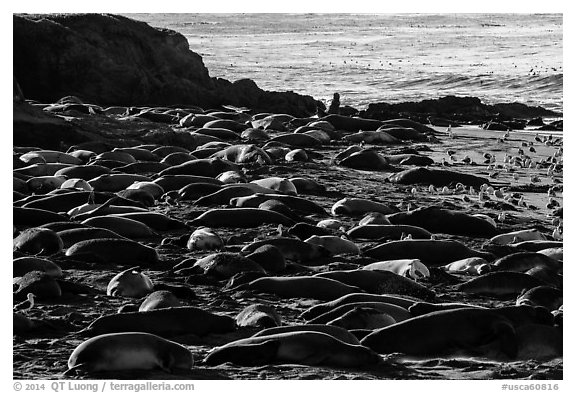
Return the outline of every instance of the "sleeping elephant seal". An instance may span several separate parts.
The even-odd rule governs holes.
[[[228,362],[243,366],[254,366],[278,363],[293,363],[314,366],[321,366],[351,368],[376,364],[382,361],[376,353],[364,346],[347,344],[327,334],[313,331],[299,331],[256,337],[252,337],[232,342],[223,346],[215,348],[204,360],[206,364],[212,366]]]
[[[422,207],[411,211],[394,213],[387,216],[388,220],[393,224],[398,225],[409,225],[421,227],[433,233],[440,233],[464,236],[487,238],[494,236],[497,232],[496,228],[486,220],[462,212],[445,209],[432,206],[433,207]]]
[[[397,352],[418,356],[439,356],[447,354],[457,354],[463,351],[474,353],[478,352],[482,353],[482,347],[488,344],[494,344],[500,354],[512,359],[516,357],[518,351],[514,328],[508,319],[489,310],[465,308],[451,310],[439,311],[412,318],[378,330],[361,339],[361,343],[379,353],[385,354]]]
[[[85,329],[78,333],[93,336],[109,333],[130,332],[143,332],[168,337],[180,335],[193,334],[200,336],[230,332],[235,330],[235,320],[228,316],[215,314],[196,307],[188,306],[167,308],[143,312],[131,312],[105,315],[96,319]]]
[[[478,188],[484,184],[490,184],[489,180],[484,178],[468,174],[453,171],[436,169],[432,169],[421,167],[413,168],[392,175],[388,178],[392,183],[403,184],[431,184],[435,186],[448,186],[453,183],[461,183],[467,186]]]
[[[150,370],[158,368],[171,374],[174,369],[190,370],[194,363],[192,353],[185,347],[179,344],[148,333],[129,332],[127,333],[119,333],[105,334],[88,339],[75,348],[68,361],[69,372],[73,370],[81,370],[89,372],[127,370]]]

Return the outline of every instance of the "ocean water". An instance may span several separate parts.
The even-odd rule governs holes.
[[[146,22],[153,26],[173,29],[183,34],[190,42],[190,49],[200,54],[212,77],[221,77],[233,81],[244,78],[251,78],[263,89],[275,91],[292,91],[329,102],[334,92],[340,92],[342,105],[351,105],[361,109],[371,102],[387,102],[416,101],[441,97],[447,95],[476,96],[486,103],[521,102],[563,112],[563,19],[561,14],[257,14],[124,14],[129,17]]]

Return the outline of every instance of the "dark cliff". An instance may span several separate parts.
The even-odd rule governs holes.
[[[211,78],[200,56],[189,49],[188,42],[184,36],[172,30],[154,28],[145,23],[110,14],[57,14],[35,15],[13,15],[14,51],[14,75],[21,87],[25,97],[43,102],[54,102],[64,96],[73,95],[84,101],[104,105],[142,106],[197,105],[206,108],[225,104],[250,107],[255,110],[283,112],[299,116],[307,116],[315,113],[317,102],[311,97],[288,92],[268,92],[261,89],[252,81],[244,80],[232,83],[221,79]]]

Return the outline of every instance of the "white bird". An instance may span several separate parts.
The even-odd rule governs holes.
[[[506,214],[505,212],[501,212],[498,216],[497,219],[498,221],[503,223],[506,219]]]

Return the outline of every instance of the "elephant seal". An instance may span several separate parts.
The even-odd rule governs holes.
[[[177,191],[178,195],[178,200],[194,201],[200,198],[214,193],[221,189],[222,186],[217,184],[200,182],[202,183],[192,183],[187,185],[183,187]]]
[[[186,162],[191,161],[199,158],[194,156],[188,152],[174,152],[169,154],[162,158],[163,159],[159,162],[169,166],[173,166],[182,164]]]
[[[360,288],[367,292],[375,294],[405,294],[422,299],[435,299],[435,293],[423,286],[409,279],[388,271],[378,270],[343,270],[339,271],[335,271],[319,273],[313,276],[333,279]]]
[[[39,300],[59,298],[62,294],[62,290],[55,278],[43,272],[37,271],[30,271],[14,282],[17,287],[16,291],[13,294],[13,299],[19,301],[26,300],[30,293],[34,295]]]
[[[537,286],[526,291],[519,296],[516,301],[516,305],[522,305],[524,304],[532,306],[540,306],[545,308],[552,312],[563,305],[563,292],[559,289],[548,286]]]
[[[368,335],[361,340],[361,344],[370,348],[379,353],[385,354],[397,352],[417,356],[440,356],[446,354],[456,354],[462,351],[482,353],[480,348],[488,344],[494,344],[499,353],[511,359],[516,357],[518,349],[516,343],[514,327],[508,319],[489,310],[462,308],[452,310],[438,311],[412,318],[378,330]]]
[[[377,212],[372,212],[367,214],[358,222],[358,226],[369,225],[391,225],[390,221],[388,219],[384,214]]]
[[[510,232],[502,234],[492,237],[488,242],[492,244],[505,245],[512,243],[518,243],[523,241],[534,240],[546,240],[546,237],[539,231],[535,229],[531,229],[527,230],[522,230]]]
[[[342,238],[338,236],[327,235],[321,236],[314,235],[305,240],[306,244],[307,243],[316,245],[321,246],[328,250],[332,255],[347,254],[353,254],[358,255],[361,253],[359,247],[353,242],[349,240]]]
[[[537,252],[544,249],[556,247],[562,247],[564,242],[560,241],[536,240],[528,240],[530,241],[525,241],[517,243],[509,244],[509,246],[520,250],[533,252]]]
[[[127,239],[92,239],[79,242],[75,244],[66,251],[65,256],[76,259],[82,259],[94,262],[109,263],[121,262],[122,264],[133,265],[156,265],[159,261],[158,254],[155,249]]]
[[[379,212],[385,214],[389,214],[397,212],[397,208],[392,207],[382,203],[371,201],[367,199],[355,198],[344,198],[334,203],[331,209],[332,215],[336,216],[341,215],[353,216],[360,215],[370,212]]]
[[[420,259],[420,261],[429,267],[434,266],[441,266],[447,263],[470,257],[481,257],[489,260],[493,260],[493,255],[489,253],[472,250],[462,243],[455,240],[437,240],[415,239],[413,240],[405,240],[393,241],[379,245],[364,251],[364,255],[377,259]]]
[[[143,190],[149,193],[155,200],[159,198],[165,193],[165,190],[158,184],[151,181],[137,181],[127,187],[126,190]]]
[[[538,251],[538,253],[545,255],[553,259],[555,259],[561,262],[563,262],[563,247],[557,247],[553,248],[548,248]]]
[[[86,180],[78,178],[71,178],[63,182],[60,186],[61,189],[68,189],[66,188],[77,189],[87,191],[93,191],[93,188]]]
[[[157,184],[163,188],[165,192],[175,191],[179,190],[188,185],[196,183],[208,183],[220,186],[224,185],[222,182],[214,178],[205,176],[187,175],[163,175],[153,180],[153,183]]]
[[[13,277],[19,277],[23,276],[27,273],[33,271],[41,271],[54,278],[59,278],[63,276],[62,269],[55,263],[47,259],[35,257],[21,257],[13,260]]]
[[[125,218],[139,222],[147,226],[154,231],[169,231],[186,229],[190,228],[185,223],[179,220],[171,218],[162,213],[154,212],[134,211],[136,212],[117,213],[107,214],[110,216]]]
[[[196,218],[188,222],[189,225],[196,226],[220,227],[247,228],[258,227],[267,224],[280,224],[288,226],[294,225],[294,221],[283,215],[275,212],[254,208],[231,208],[227,209],[212,209],[205,212]]]
[[[194,363],[192,353],[185,347],[179,344],[148,333],[131,332],[127,333],[119,333],[105,334],[90,338],[76,347],[70,356],[68,363],[69,371],[80,369],[89,372],[129,370],[150,370],[158,368],[166,372],[171,373],[176,369],[190,370]]]
[[[371,149],[363,149],[359,151],[349,151],[349,155],[344,154],[342,155],[339,154],[334,160],[337,165],[358,170],[379,171],[396,171],[396,169],[390,165],[384,156]]]
[[[266,151],[256,145],[250,144],[248,145],[233,145],[211,155],[211,158],[219,158],[237,164],[243,164],[255,162],[263,164],[271,164],[273,161]],[[228,170],[238,170],[232,168]]]
[[[181,164],[162,170],[159,174],[160,177],[168,175],[190,175],[214,178],[223,172],[231,170],[237,171],[239,169],[238,165],[229,161],[218,158],[206,158],[204,159],[198,159],[185,162]],[[165,187],[160,184],[163,188],[167,191]]]
[[[408,308],[409,313],[414,317],[427,314],[438,311],[449,310],[463,308],[474,308],[487,309],[486,307],[478,306],[473,304],[461,303],[437,303],[421,302],[417,302]]]
[[[254,194],[230,199],[230,205],[238,207],[258,207],[260,204],[269,200],[276,200],[285,204],[291,209],[303,214],[316,214],[324,216],[327,215],[326,211],[321,206],[314,202],[307,199],[295,196],[289,195],[265,193],[256,193]]]
[[[63,247],[67,249],[71,247],[75,244],[81,241],[93,239],[116,238],[122,238],[124,237],[110,230],[103,228],[91,228],[76,228],[68,229],[61,231],[57,232],[61,239],[63,243]]]
[[[283,194],[292,195],[297,195],[297,190],[295,185],[291,181],[286,178],[276,177],[270,177],[251,181],[251,183],[256,184],[263,187],[277,191]]]
[[[414,225],[425,229],[433,233],[441,233],[464,236],[488,238],[495,235],[497,231],[495,227],[485,220],[461,212],[435,207],[422,207],[408,212],[400,212],[388,215],[387,218],[393,224]]]
[[[312,331],[324,333],[336,338],[337,339],[351,345],[359,345],[360,343],[358,339],[346,329],[336,326],[321,324],[305,324],[303,325],[298,325],[282,326],[267,328],[256,333],[251,337],[259,337],[272,335],[281,333],[307,331]]]
[[[132,239],[155,237],[157,234],[148,226],[138,221],[123,217],[111,216],[105,215],[107,216],[98,216],[87,219],[81,222],[83,224],[95,227],[107,229],[121,236]]]
[[[232,342],[212,350],[204,360],[206,364],[212,366],[228,362],[243,366],[254,366],[278,363],[300,364],[314,366],[342,367],[346,368],[359,367],[376,364],[382,361],[380,357],[371,350],[360,345],[353,345],[345,343],[328,334],[312,331],[299,331],[256,337],[252,337]]]
[[[362,130],[373,131],[377,129],[384,124],[382,121],[370,119],[366,119],[357,117],[351,117],[335,114],[330,114],[321,118],[322,120],[327,122],[331,124],[336,130],[341,130],[351,132],[356,132]]]
[[[153,291],[154,285],[148,276],[136,269],[130,268],[119,273],[111,279],[107,287],[107,296],[120,296],[138,298],[145,296]]]
[[[224,248],[224,243],[220,236],[213,231],[209,228],[203,227],[199,227],[191,234],[187,242],[186,247],[190,250],[218,250]]]
[[[392,260],[376,262],[366,265],[361,269],[366,270],[383,270],[392,272],[401,276],[417,280],[423,278],[430,277],[430,271],[419,259],[401,259],[399,260]]]
[[[235,320],[228,316],[215,314],[196,307],[186,306],[159,309],[143,312],[133,312],[105,315],[96,319],[85,329],[79,333],[94,336],[107,333],[132,332],[142,332],[154,334],[164,337],[192,334],[203,336],[210,334],[227,333],[235,330]]]
[[[363,301],[361,302],[357,302],[342,304],[330,310],[311,319],[307,323],[315,324],[326,323],[342,316],[352,310],[359,308],[376,310],[380,313],[384,313],[391,317],[396,322],[403,321],[412,317],[408,310],[400,306],[394,304],[383,302],[377,302]],[[347,330],[354,329],[363,329],[364,327],[352,327]],[[345,327],[342,324],[337,326]]]
[[[344,295],[363,291],[359,288],[354,286],[347,285],[339,281],[323,277],[297,276],[295,277],[262,277],[237,288],[239,290],[246,289],[261,292],[272,293],[280,297],[287,298],[308,298],[320,300],[333,300]]]
[[[414,225],[372,224],[363,224],[349,230],[346,235],[352,239],[375,240],[390,239],[399,240],[403,238],[403,236],[410,235],[414,239],[432,239],[432,234],[427,230]]]
[[[494,268],[499,271],[524,272],[536,267],[544,267],[556,272],[562,272],[563,268],[563,264],[557,260],[537,252],[520,252],[507,255],[497,260],[493,264]]]
[[[29,228],[20,233],[13,241],[13,250],[23,252],[28,254],[43,255],[50,255],[61,252],[63,248],[63,244],[62,240],[55,231],[45,228],[36,227],[38,228]]]
[[[165,290],[158,290],[149,294],[140,305],[138,309],[139,312],[142,312],[165,308],[178,307],[182,306],[180,301],[171,291]]]
[[[252,260],[257,263],[268,273],[275,273],[282,272],[286,267],[286,261],[281,251],[276,247],[272,245],[264,245],[254,250],[252,253],[246,255],[247,258]]]
[[[258,264],[252,260],[233,252],[221,252],[219,253],[211,254],[196,261],[193,267],[201,269],[206,274],[212,275],[223,278],[229,278],[240,272],[256,272],[265,274],[264,269]]]
[[[390,182],[400,184],[430,184],[436,186],[449,186],[452,184],[461,183],[467,186],[478,188],[484,184],[490,185],[490,180],[481,177],[454,171],[436,169],[432,169],[421,167],[417,167],[393,174],[388,178]]]
[[[20,227],[31,227],[40,226],[46,224],[68,220],[68,218],[64,216],[48,210],[33,208],[28,208],[13,206],[12,209],[13,225]]]
[[[328,322],[327,325],[332,326],[338,326],[348,330],[357,329],[370,329],[370,330],[382,328],[396,323],[396,321],[393,317],[386,313],[374,308],[362,306],[357,306],[338,317]]]
[[[344,136],[342,139],[348,142],[353,143],[381,144],[397,144],[401,143],[401,141],[385,131],[376,131],[359,131],[355,133]]]
[[[492,269],[492,265],[487,262],[484,258],[476,257],[471,257],[458,260],[444,266],[443,265],[443,269],[449,273],[463,274],[474,275],[480,275],[488,272]]]
[[[313,306],[301,314],[301,317],[306,320],[310,320],[339,306],[344,304],[364,302],[380,302],[394,304],[407,309],[412,305],[420,300],[415,298],[411,299],[406,297],[391,295],[382,295],[363,293],[356,293],[352,294],[346,295],[334,300]]]
[[[236,324],[240,327],[254,327],[267,328],[282,326],[281,318],[273,307],[262,304],[254,304],[246,307],[236,316]]]
[[[464,283],[457,285],[456,289],[462,292],[470,294],[475,294],[500,297],[506,297],[517,296],[524,290],[546,284],[542,281],[525,273],[502,271],[496,272],[490,272],[478,277],[472,279]]]
[[[326,187],[323,185],[311,179],[302,177],[293,177],[288,179],[296,188],[297,194],[321,194],[326,192]]]
[[[117,192],[125,189],[129,186],[135,182],[140,181],[150,181],[151,179],[146,176],[136,174],[118,173],[111,173],[109,174],[104,174],[90,180],[88,180],[88,184],[96,191],[113,192]]]
[[[279,249],[286,260],[299,261],[300,263],[309,264],[316,260],[329,256],[330,252],[323,247],[312,244],[296,239],[285,237],[278,237],[254,242],[245,246],[240,252],[245,255],[251,253],[262,246],[267,245],[272,245]]]

